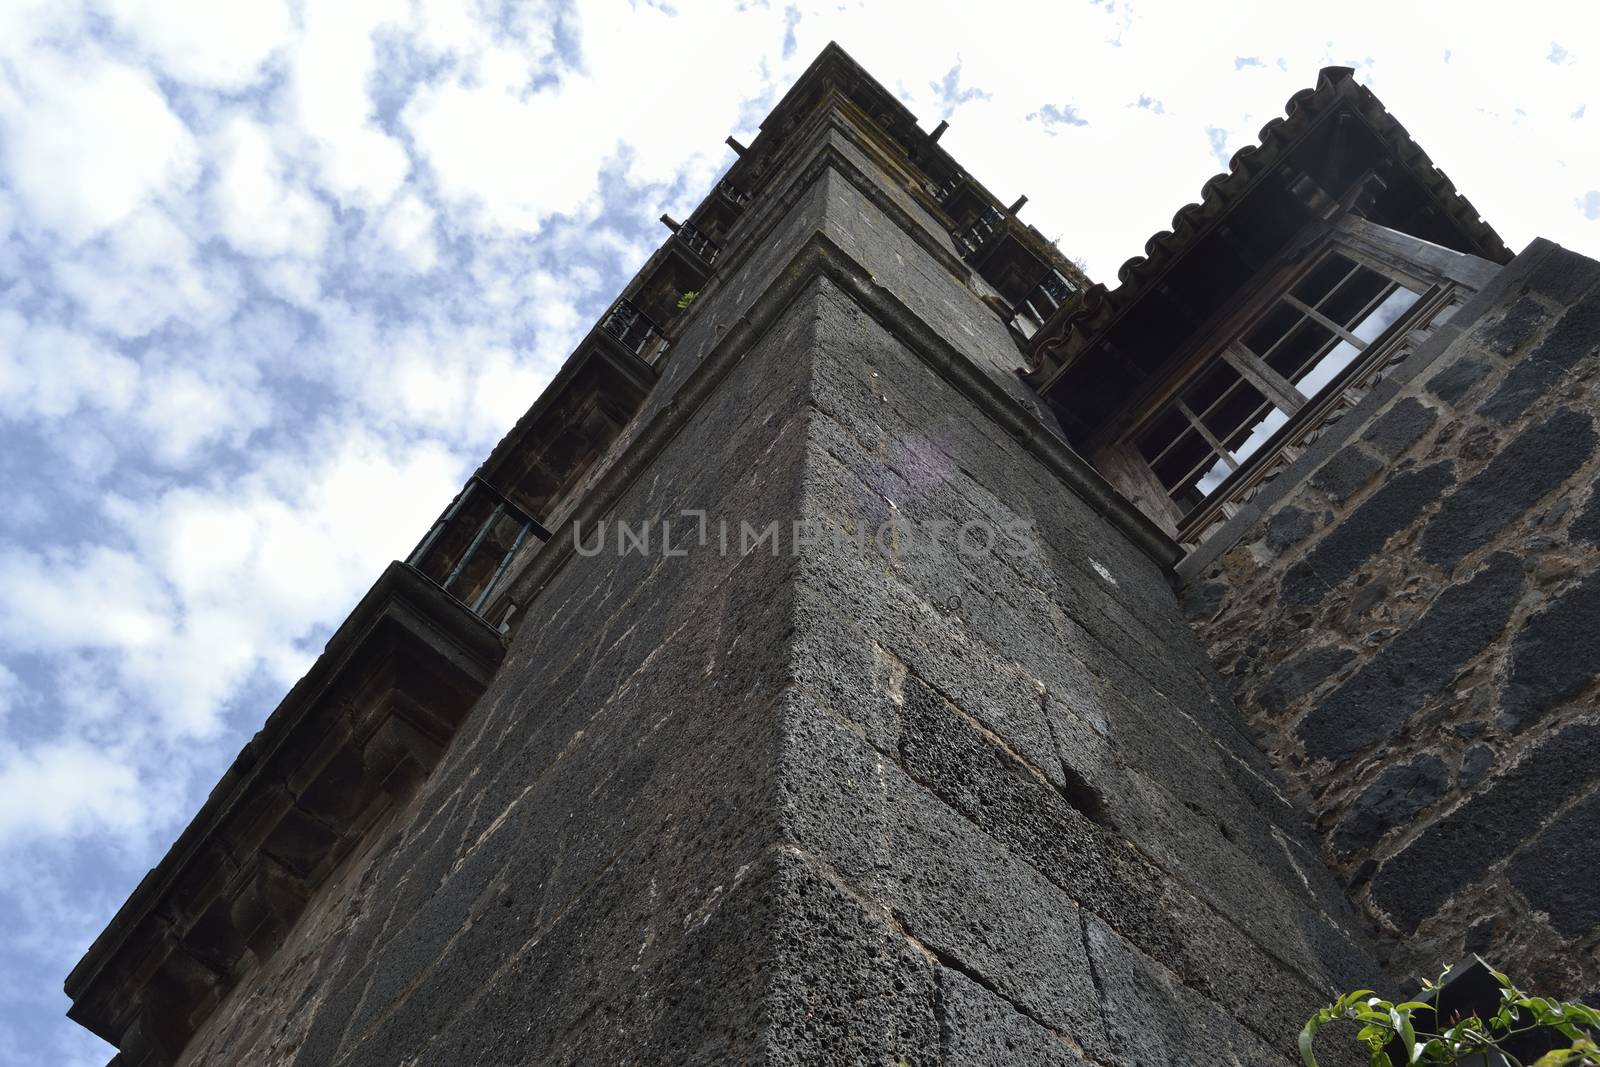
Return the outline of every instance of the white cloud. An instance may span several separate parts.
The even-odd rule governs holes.
[[[33,327],[17,312],[0,309],[0,418],[59,419],[89,406],[112,411],[124,411],[133,399],[139,374],[138,362],[106,347],[94,338],[47,323]]]
[[[19,76],[0,84],[0,138],[9,183],[37,220],[73,239],[82,239],[119,222],[154,197],[181,195],[198,175],[198,151],[189,130],[170,108],[151,75],[145,70],[103,57],[87,46],[73,55],[41,50]]]
[[[379,230],[383,240],[391,251],[397,255],[415,272],[426,273],[438,263],[439,253],[435,236],[436,212],[418,195],[408,192],[398,197],[383,212]]]
[[[176,320],[196,329],[217,329],[233,312],[241,299],[241,282],[235,269],[227,263],[202,257],[193,240],[167,209],[148,204],[132,212],[119,225],[86,244],[58,250],[53,265],[54,280],[62,294],[73,299],[84,319],[97,329],[124,339],[140,338]]]
[[[324,187],[343,202],[364,207],[386,203],[394,196],[410,167],[403,145],[376,128],[368,86],[375,72],[374,35],[405,17],[405,6],[397,0],[349,0],[340,3],[308,5],[303,14],[303,34],[291,58],[287,105],[295,128],[309,141]]]
[[[7,753],[0,757],[0,844],[10,845],[18,841],[75,836],[90,828],[110,832],[137,830],[145,826],[145,808],[139,777],[132,765],[84,741],[72,740]]]
[[[237,91],[259,79],[263,65],[289,42],[293,24],[288,7],[279,0],[251,0],[247,3],[228,4],[205,0],[101,0],[107,13],[168,75],[190,83]]]
[[[218,133],[216,153],[220,166],[214,193],[222,233],[241,253],[264,256],[291,255],[308,260],[322,254],[331,220],[327,208],[305,187],[288,176],[284,160],[267,127],[237,115]]]

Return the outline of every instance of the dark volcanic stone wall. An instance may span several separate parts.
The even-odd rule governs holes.
[[[1334,989],[1373,978],[1368,958],[1340,927],[1350,913],[1247,739],[1159,571],[849,298],[825,286],[817,303],[817,361],[804,508],[813,517],[864,516],[873,527],[900,517],[915,531],[948,524],[939,547],[862,553],[829,540],[806,553],[796,579],[795,681],[786,706],[783,772],[785,835],[798,868],[874,937],[832,957],[809,981],[829,1011],[810,1016],[797,1062],[823,1061],[831,1048],[858,1049],[858,1004],[896,1015],[893,1048],[918,1063],[1288,1063],[1299,1023]],[[975,520],[1028,531],[1026,544],[984,554],[961,550],[960,525]],[[881,1001],[891,976],[894,1003]]]
[[[1600,404],[1600,265],[1542,242],[1506,270],[1515,277],[1477,322],[1383,404],[1382,410],[1185,592],[1185,605],[1270,753],[1315,815],[1325,853],[1384,934],[1392,973],[1431,975],[1469,952],[1478,952],[1545,992],[1589,996],[1600,986],[1600,881],[1586,873],[1585,857],[1597,829],[1600,644]]]
[[[314,941],[215,1017],[207,1042],[244,1013],[278,1005],[292,1020],[252,1062],[324,1065],[604,1063],[1289,1064],[1299,1023],[1333,994],[1376,977],[1343,898],[1249,737],[1160,569],[1065,486],[1039,448],[993,421],[994,404],[1029,418],[1008,374],[1015,350],[1003,327],[962,278],[941,229],[898,189],[875,188],[865,156],[833,133],[835,164],[794,173],[767,193],[775,227],[698,302],[649,406],[609,460],[616,465],[720,358],[732,369],[614,500],[612,519],[671,521],[675,553],[627,553],[569,554],[519,616],[503,668],[392,835],[350,867],[312,908]],[[729,551],[677,517],[688,508],[732,524]],[[779,540],[740,553],[739,531],[777,521]],[[719,350],[752,322],[764,324],[738,353]],[[971,376],[926,345],[943,337]]]

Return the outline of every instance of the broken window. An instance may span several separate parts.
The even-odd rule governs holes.
[[[1422,293],[1408,284],[1334,250],[1324,254],[1239,331],[1225,341],[1134,436],[1135,446],[1179,511],[1187,515],[1220,490],[1309,403],[1344,381],[1361,356],[1416,305]]]

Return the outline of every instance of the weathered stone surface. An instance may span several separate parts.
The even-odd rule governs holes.
[[[1368,850],[1390,831],[1404,825],[1418,813],[1439,799],[1449,788],[1450,776],[1444,761],[1437,756],[1425,755],[1407,763],[1389,767],[1359,795],[1346,816],[1335,828],[1332,836],[1335,847],[1346,854]]]
[[[1487,360],[1469,357],[1455,360],[1432,376],[1427,383],[1427,389],[1440,399],[1452,405],[1457,404],[1474,386],[1492,373],[1495,367]]]
[[[1493,749],[1484,744],[1478,744],[1471,747],[1464,753],[1458,775],[1458,787],[1464,791],[1469,791],[1486,778],[1495,765],[1497,758]]]
[[[1540,293],[1564,305],[1575,302],[1600,280],[1600,262],[1557,246],[1530,273],[1525,283],[1527,288]]]
[[[1077,1052],[1071,1039],[1050,1030],[1018,1011],[1008,1002],[957,970],[939,968],[939,997],[940,1047],[944,1063],[970,1065],[974,1067],[1014,1067],[1018,1064],[1037,1064],[1041,1067],[1084,1067],[1085,1062]]]
[[[1503,422],[1512,421],[1527,412],[1535,403],[1548,394],[1565,373],[1600,346],[1600,294],[1591,293],[1589,297],[1569,308],[1545,336],[1507,376],[1500,388],[1477,410],[1480,415]]]
[[[1569,307],[1529,356],[1530,361],[1551,363],[1568,368],[1600,349],[1600,292],[1590,292],[1585,298]]]
[[[1571,409],[1564,409],[1515,438],[1484,470],[1458,487],[1443,504],[1425,530],[1419,549],[1419,556],[1449,571],[1572,475],[1594,453],[1596,438],[1592,417]]]
[[[1382,865],[1372,883],[1372,900],[1405,933],[1439,909],[1452,895],[1471,886],[1483,874],[1527,841],[1541,814],[1556,810],[1565,802],[1587,790],[1600,776],[1600,725],[1583,723],[1566,727],[1525,754],[1514,766],[1500,774],[1477,794],[1428,828],[1422,835]],[[1536,880],[1532,868],[1525,868],[1525,879]]]
[[[1438,420],[1437,412],[1414,398],[1408,397],[1397,402],[1362,434],[1362,440],[1391,462],[1396,459],[1429,432]]]
[[[1479,330],[1479,338],[1483,346],[1501,357],[1509,357],[1531,337],[1546,320],[1548,314],[1538,302],[1528,297],[1522,297],[1512,304],[1500,318]]]
[[[1042,1025],[1072,1037],[1087,1048],[1102,1047],[1103,1039],[1097,1011],[1098,999],[1083,946],[1078,909],[1068,897],[1035,870],[1008,854],[999,844],[922,791],[897,789],[890,794],[891,838],[898,870],[891,907],[907,932],[949,966],[985,976],[990,988]]]
[[[1459,314],[1439,339],[1447,346],[1415,380],[1396,374],[1394,399],[1379,407],[1372,396],[1347,417],[1358,421],[1346,437],[1390,465],[1343,507],[1330,507],[1312,484],[1278,485],[1276,510],[1240,532],[1240,547],[1205,578],[1228,588],[1216,613],[1195,621],[1283,775],[1314,813],[1341,881],[1382,928],[1393,972],[1427,973],[1458,955],[1473,919],[1501,916],[1475,932],[1473,943],[1489,957],[1571,996],[1600,982],[1600,971],[1586,953],[1595,927],[1571,936],[1528,914],[1532,899],[1508,875],[1508,858],[1592,785],[1546,792],[1541,781],[1507,786],[1504,770],[1535,740],[1591,717],[1600,672],[1592,589],[1600,563],[1600,499],[1587,488],[1600,447],[1593,435],[1600,265],[1537,242],[1507,274],[1508,284],[1472,322]],[[1531,892],[1554,900],[1569,892],[1554,848],[1518,867]],[[1272,515],[1291,509],[1320,514],[1311,536],[1280,548],[1270,541]],[[1562,761],[1551,747],[1538,760],[1546,775],[1590,777],[1581,749]],[[1425,484],[1417,476],[1451,464],[1474,476]],[[1472,409],[1500,390],[1480,417]]]
[[[1390,538],[1410,525],[1454,483],[1454,463],[1446,460],[1394,476],[1313,547],[1303,560],[1291,567],[1284,577],[1284,599],[1291,604],[1309,604],[1321,599],[1381,551]]]
[[[1501,423],[1510,423],[1524,415],[1548,395],[1565,375],[1567,368],[1557,362],[1527,358],[1515,366],[1508,372],[1498,388],[1475,410],[1477,415]]]
[[[1110,1063],[1169,1067],[1193,1063],[1201,1049],[1209,1063],[1286,1064],[1293,1040],[1281,1037],[1276,1049],[1211,1002],[1186,988],[1154,961],[1144,957],[1103,924],[1092,918],[1086,921],[1085,937],[1102,995],[1102,1007],[1110,1048]]]
[[[1512,730],[1521,730],[1543,718],[1552,708],[1581,694],[1600,672],[1600,574],[1596,572],[1560,595],[1546,609],[1531,617],[1513,641],[1511,668],[1501,695],[1500,707],[1503,719]]]
[[[1267,524],[1265,541],[1270,549],[1280,552],[1303,541],[1314,533],[1316,528],[1315,516],[1300,508],[1290,505],[1281,508],[1272,515]]]
[[[1280,715],[1296,702],[1356,659],[1356,653],[1352,650],[1336,646],[1322,646],[1297,653],[1274,670],[1258,697],[1263,709],[1272,715]]]
[[[1420,619],[1385,645],[1377,656],[1319,704],[1296,728],[1308,756],[1315,759],[1343,760],[1402,729],[1410,717],[1447,686],[1460,670],[1502,632],[1512,607],[1520,595],[1523,583],[1522,561],[1509,553],[1496,553],[1474,576],[1444,591]]]
[[[781,879],[775,908],[779,925],[768,1031],[764,1035],[768,1063],[799,1066],[874,1063],[889,1067],[938,1064],[942,1021],[934,1012],[942,990],[936,991],[934,964],[880,917],[866,911],[861,902],[812,867],[780,856]],[[707,1017],[713,1017],[719,988],[707,982]],[[729,1035],[729,1047],[737,1047],[738,1035]]]
[[[1576,543],[1600,543],[1600,491],[1592,491],[1589,501],[1582,512],[1573,520],[1569,529],[1569,538]]]
[[[1311,477],[1311,485],[1321,490],[1337,503],[1342,503],[1368,484],[1385,466],[1382,460],[1356,447],[1347,445],[1320,467]]]
[[[1225,583],[1206,583],[1188,588],[1182,597],[1182,609],[1187,620],[1200,621],[1212,618],[1222,606],[1229,590]]]
[[[1568,936],[1583,937],[1600,925],[1600,878],[1594,878],[1589,860],[1600,837],[1600,793],[1594,793],[1560,815],[1513,858],[1508,869],[1510,880],[1534,908],[1547,913],[1553,926]]]

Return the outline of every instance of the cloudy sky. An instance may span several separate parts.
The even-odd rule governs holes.
[[[925,127],[951,120],[944,144],[1006,201],[1029,194],[1024,216],[1105,280],[1326,63],[1352,64],[1515,249],[1537,234],[1600,256],[1600,84],[1592,30],[1558,7],[1450,5],[1448,17],[1402,3],[1238,6],[1117,0],[1096,3],[628,2],[531,3],[452,0],[93,0],[0,0],[0,765],[0,1064],[104,1064],[111,1050],[63,1020],[65,973],[386,562],[406,552],[477,461],[531,401],[583,331],[662,236],[659,213],[685,214],[730,160],[723,137],[749,138],[778,95],[830,38],[838,40],[910,105]]]

